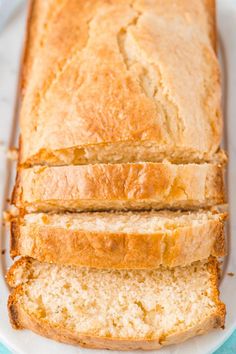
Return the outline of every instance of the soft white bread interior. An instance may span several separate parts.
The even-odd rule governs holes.
[[[28,328],[42,335],[68,343],[79,344],[98,348],[123,349],[154,349],[164,345],[175,343],[224,325],[225,308],[219,299],[217,287],[218,276],[217,271],[217,261],[212,259],[208,262],[198,262],[186,267],[178,267],[171,269],[161,268],[157,270],[100,270],[78,267],[60,266],[38,262],[29,258],[23,258],[16,262],[8,273],[8,281],[10,286],[15,288],[9,298],[9,312],[12,323],[15,328]]]
[[[103,268],[155,268],[162,264],[170,267],[189,264],[195,261],[206,259],[211,255],[216,256],[225,256],[224,227],[224,220],[227,214],[211,211],[181,212],[161,211],[153,212],[104,212],[82,213],[49,214],[43,213],[27,214],[13,221],[11,228],[11,256],[28,256],[46,262]]]

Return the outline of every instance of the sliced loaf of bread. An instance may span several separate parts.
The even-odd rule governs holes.
[[[38,262],[29,258],[22,258],[13,265],[8,274],[8,281],[10,286],[15,288],[10,296],[8,305],[11,322],[15,328],[28,328],[44,336],[64,342],[96,348],[123,349],[156,349],[162,346],[183,341],[191,337],[224,325],[225,307],[219,300],[217,285],[218,277],[216,260],[212,259],[208,262],[198,262],[186,267],[177,267],[172,269],[162,268],[155,270],[99,270],[88,268],[61,266]]]
[[[29,256],[44,262],[54,262],[54,263],[102,268],[155,268],[161,265],[169,266],[186,265],[198,260],[207,259],[210,255],[217,256],[225,255],[224,234],[224,224],[225,214],[208,211],[189,212],[153,211],[151,212],[106,212],[51,214],[42,213],[28,214],[12,222],[11,233],[11,256]]]

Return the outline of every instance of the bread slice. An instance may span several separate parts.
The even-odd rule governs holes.
[[[144,162],[131,164],[103,164],[53,167],[35,167],[27,169],[19,169],[15,190],[13,194],[13,203],[18,207],[28,212],[43,211],[87,211],[92,210],[99,211],[103,210],[148,209],[154,208],[159,209],[169,208],[192,209],[202,207],[209,207],[224,202],[224,191],[223,174],[224,170],[221,165],[207,163],[197,164],[178,165],[169,163],[148,163]]]
[[[98,270],[90,268],[80,268],[42,263],[28,258],[23,258],[15,263],[8,273],[8,281],[10,286],[15,288],[10,296],[8,304],[11,322],[14,328],[28,328],[42,335],[62,342],[97,348],[102,348],[122,350],[135,349],[156,349],[162,346],[183,341],[193,336],[201,334],[215,328],[224,326],[225,307],[219,300],[217,285],[218,280],[217,267],[217,261],[213,259],[208,262],[198,262],[186,267],[177,267],[172,269],[162,268],[155,270]]]
[[[12,222],[11,233],[11,256],[28,256],[44,262],[100,268],[157,268],[160,264],[171,267],[179,265],[186,265],[198,260],[206,259],[210,256],[225,256],[224,229],[224,220],[226,215],[207,211],[185,213],[164,211],[166,212],[136,212],[102,213],[47,214],[43,213],[35,214],[29,214]]]
[[[31,11],[22,80],[23,92],[23,99],[20,117],[21,125],[21,141],[20,156],[22,164],[46,164],[57,165],[146,161],[156,162],[168,158],[175,162],[192,162],[209,160],[218,148],[221,139],[222,123],[220,103],[221,94],[219,66],[215,51],[216,43],[215,16],[215,0],[174,1],[92,0],[64,1],[60,3],[56,0],[47,1],[35,0]]]

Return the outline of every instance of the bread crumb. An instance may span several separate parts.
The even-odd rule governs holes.
[[[18,158],[18,149],[16,148],[10,148],[7,152],[7,157],[9,160],[16,161]]]
[[[11,220],[11,214],[7,211],[3,211],[3,220],[7,222],[10,222]]]
[[[232,272],[228,272],[227,275],[232,277],[232,276],[236,275]]]
[[[3,212],[3,220],[6,222],[11,222],[14,218],[18,216],[19,212],[18,213],[18,209],[13,206],[10,206],[12,207],[8,209],[10,210],[4,211]]]

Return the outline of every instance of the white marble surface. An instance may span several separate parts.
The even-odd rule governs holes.
[[[11,128],[11,124],[14,112],[16,96],[18,76],[19,64],[20,63],[19,59],[21,55],[24,32],[26,11],[25,12],[26,5],[26,1],[10,19],[6,26],[0,33],[0,158],[1,162],[5,159]],[[0,166],[0,188],[2,188],[5,175],[5,164],[1,163]]]
[[[22,42],[24,33],[25,23],[25,7],[26,3],[21,6],[19,10],[9,21],[4,29],[0,33],[0,108],[0,138],[4,143],[8,143],[8,137],[10,130],[10,125],[14,107],[15,97],[17,82],[19,63],[19,59],[21,55]]]
[[[229,175],[229,182],[228,180],[230,205],[231,221],[230,227],[231,235],[230,247],[227,267],[226,272],[236,272],[236,159],[236,0],[218,0],[219,10],[219,17],[218,21],[223,45],[225,49],[225,61],[228,73],[227,83],[225,82],[227,89],[226,106],[225,125],[227,134],[228,150],[230,156]],[[25,8],[22,8],[0,35],[0,139],[3,144],[0,148],[0,198],[2,198],[5,174],[5,153],[8,143],[14,109],[16,92],[20,53],[21,51],[25,19]],[[94,351],[62,345],[40,337],[28,331],[16,331],[12,330],[9,324],[6,308],[7,297],[9,292],[3,277],[6,267],[9,261],[6,255],[0,259],[0,341],[8,345],[14,351],[23,354],[48,354],[52,353],[63,354],[94,354]],[[221,290],[222,298],[225,302],[227,306],[227,314],[226,327],[225,331],[213,331],[207,335],[190,340],[185,343],[160,350],[158,354],[210,354],[223,343],[236,327],[236,303],[235,299],[236,287],[236,277],[230,277],[226,275],[221,284]],[[99,354],[107,354],[107,351],[100,350]],[[1,248],[4,241],[1,236]]]

